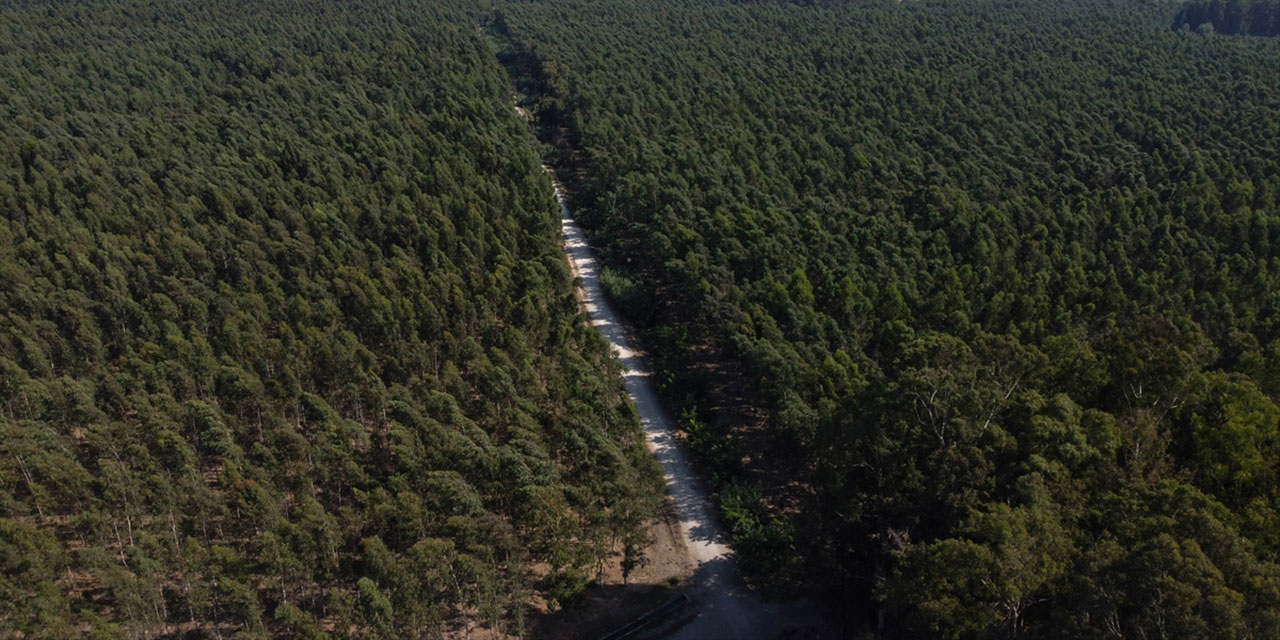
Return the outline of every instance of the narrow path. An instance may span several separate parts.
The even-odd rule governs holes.
[[[697,617],[673,636],[674,640],[695,640],[777,638],[784,634],[783,619],[794,619],[794,614],[780,612],[778,605],[766,602],[746,588],[736,568],[732,550],[726,543],[728,538],[713,515],[712,508],[677,436],[675,427],[662,405],[651,380],[651,373],[642,355],[632,346],[626,329],[605,298],[600,281],[599,267],[582,231],[570,214],[564,188],[546,166],[561,208],[561,220],[566,253],[576,275],[582,280],[581,302],[592,324],[610,343],[624,367],[624,385],[639,414],[648,445],[663,469],[669,494],[695,569],[689,594],[699,607]]]

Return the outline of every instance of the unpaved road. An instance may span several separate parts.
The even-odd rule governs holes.
[[[669,638],[677,640],[760,639],[790,636],[805,629],[802,621],[813,618],[802,604],[781,605],[766,601],[747,589],[738,573],[731,548],[726,545],[727,535],[722,529],[676,434],[675,427],[659,400],[646,361],[632,346],[626,329],[605,299],[601,284],[599,267],[581,229],[571,217],[563,188],[549,168],[560,205],[565,250],[575,273],[582,280],[581,300],[592,324],[608,341],[623,364],[625,389],[633,401],[645,431],[647,443],[664,471],[668,491],[695,570],[689,595],[699,607],[697,617]]]

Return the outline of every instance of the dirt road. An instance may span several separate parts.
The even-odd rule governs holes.
[[[698,606],[698,616],[670,638],[677,640],[758,639],[782,637],[800,630],[794,623],[809,617],[793,611],[798,605],[788,605],[785,612],[779,604],[765,601],[746,588],[737,571],[732,551],[698,479],[676,434],[675,427],[659,400],[646,361],[632,346],[627,330],[606,300],[600,282],[600,269],[581,229],[571,217],[563,188],[549,169],[560,205],[565,248],[571,264],[582,285],[582,303],[592,323],[611,344],[624,368],[624,385],[636,408],[645,431],[647,443],[664,470],[668,491],[695,569],[689,594]]]

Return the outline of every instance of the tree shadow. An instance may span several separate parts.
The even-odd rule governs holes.
[[[588,587],[578,599],[558,612],[537,612],[530,617],[529,637],[550,640],[572,639],[590,640],[604,637],[682,595],[689,600],[660,615],[642,629],[627,637],[631,640],[748,640],[834,639],[840,637],[826,618],[808,601],[765,600],[749,590],[740,579],[731,557],[722,557],[702,564],[692,576],[675,588],[657,585],[595,585]]]
[[[617,584],[603,585],[593,584],[585,589],[583,593],[559,610],[547,612],[532,611],[528,621],[528,637],[543,640],[590,640],[602,637],[665,603],[680,593],[679,589],[663,585],[643,584]]]

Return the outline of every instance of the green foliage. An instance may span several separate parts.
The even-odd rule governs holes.
[[[1280,358],[1280,48],[1266,38],[1195,37],[1168,29],[1173,13],[1208,6],[1218,31],[1265,33],[1266,1],[1187,4],[1080,2],[741,3],[724,0],[542,0],[498,5],[507,38],[559,83],[547,119],[568,132],[558,158],[579,174],[575,208],[609,265],[615,292],[649,291],[662,302],[639,320],[659,381],[720,492],[721,511],[756,578],[797,581],[844,604],[853,625],[867,624],[890,637],[1272,637],[1280,633],[1275,577],[1280,528],[1276,467]]]
[[[543,578],[541,586],[551,601],[559,608],[571,604],[582,591],[588,582],[587,577],[581,572],[577,570],[565,570],[552,573]]]
[[[605,292],[611,301],[618,305],[620,311],[630,318],[642,321],[648,318],[653,312],[654,299],[651,293],[644,288],[644,284],[634,277],[617,268],[607,266],[601,271],[600,282]]]
[[[795,544],[793,527],[785,521],[772,517],[769,513],[759,486],[730,479],[719,495],[719,503],[722,520],[733,535],[737,549],[744,554],[744,563],[747,568],[767,575],[778,573],[791,564],[795,557]]]
[[[606,346],[581,320],[559,242],[557,208],[524,124],[511,113],[506,77],[475,27],[480,17],[463,3],[200,2],[111,0],[86,4],[10,3],[0,9],[0,283],[0,636],[38,637],[195,635],[229,637],[436,637],[454,625],[520,632],[532,566],[544,563],[581,576],[641,533],[663,490]]]

